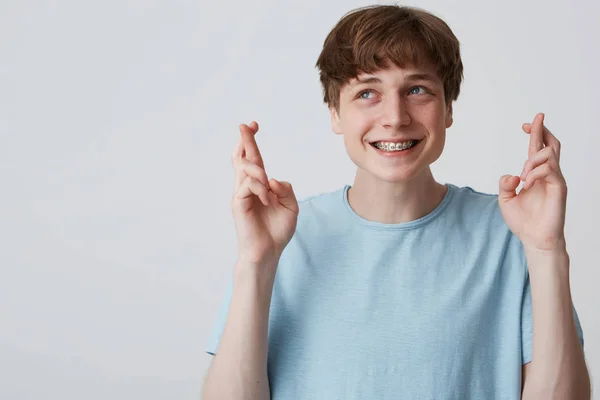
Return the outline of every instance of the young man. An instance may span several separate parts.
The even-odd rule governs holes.
[[[333,132],[342,135],[348,154],[357,167],[354,185],[297,202],[290,184],[268,178],[255,140],[258,124],[240,125],[241,137],[233,155],[237,187],[232,201],[239,251],[233,280],[206,351],[215,356],[205,380],[204,400],[215,399],[361,399],[589,399],[590,385],[583,352],[583,336],[569,290],[569,263],[564,234],[566,184],[559,167],[560,143],[545,126],[542,113],[522,129],[530,135],[529,157],[520,176],[503,175],[499,182],[499,195],[483,194],[470,188],[436,183],[429,166],[443,153],[445,130],[453,124],[452,102],[458,97],[463,71],[457,38],[442,20],[420,9],[394,6],[374,6],[356,10],[343,17],[328,36],[318,61],[326,104],[330,107]]]

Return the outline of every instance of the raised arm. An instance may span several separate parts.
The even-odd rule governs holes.
[[[278,261],[285,247],[294,233],[299,209],[292,187],[289,183],[267,178],[263,161],[254,138],[259,126],[254,122],[249,125],[240,125],[241,136],[231,159],[237,175],[235,191],[231,204],[238,244],[238,260],[234,268],[233,292],[223,333],[205,380],[202,399],[207,400],[270,400],[270,392],[267,371],[269,310]]]

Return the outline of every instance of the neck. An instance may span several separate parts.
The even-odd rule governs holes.
[[[403,182],[388,182],[378,179],[374,179],[373,175],[359,168],[357,172],[353,186],[348,190],[348,200],[351,207],[358,215],[367,220],[371,221],[391,224],[409,222],[425,216],[430,213],[439,205],[447,191],[447,187],[436,182],[429,168],[413,180]]]

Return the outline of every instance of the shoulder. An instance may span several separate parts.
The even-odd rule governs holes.
[[[497,225],[504,225],[504,221],[499,208],[498,199],[498,194],[488,193],[477,190],[470,186],[458,186],[452,185],[454,190],[453,211],[461,223],[468,225],[490,224]]]
[[[471,232],[471,234],[479,236],[481,235],[487,239],[489,245],[497,245],[503,247],[504,251],[514,251],[523,259],[523,254],[522,245],[520,241],[511,231],[505,221],[500,209],[498,201],[498,194],[495,194],[479,191],[469,186],[459,187],[455,187],[455,197],[454,205],[456,222],[465,230]]]
[[[463,186],[461,187],[452,185],[454,189],[455,203],[460,206],[465,207],[477,207],[477,209],[485,209],[496,206],[498,202],[498,195],[496,194],[488,193],[477,190],[470,186]]]
[[[344,202],[345,186],[331,191],[314,194],[302,197],[298,200],[299,210],[299,220],[324,217],[329,216],[333,213],[339,211]]]
[[[469,186],[460,187],[454,186],[454,197],[449,215],[450,223],[447,229],[451,232],[458,233],[468,240],[471,247],[476,243],[483,249],[497,249],[500,253],[511,252],[520,253],[520,242],[507,225],[501,212],[498,201],[498,194],[484,192]]]
[[[323,192],[298,198],[299,211],[296,229],[294,237],[302,236],[305,239],[327,236],[344,231],[348,223],[347,213],[344,198],[347,185],[341,187],[327,192]]]
[[[469,186],[455,187],[455,198],[453,204],[454,209],[452,231],[461,233],[466,240],[464,244],[468,251],[480,252],[488,257],[495,257],[502,264],[516,273],[519,278],[523,277],[526,271],[526,261],[522,243],[507,225],[501,212],[498,201],[498,194],[488,193],[477,190]]]
[[[345,186],[329,191],[310,195],[299,198],[298,202],[301,210],[316,209],[329,206],[334,203],[337,203],[344,198],[343,197],[345,189]]]

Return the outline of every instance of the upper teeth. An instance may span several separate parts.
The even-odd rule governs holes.
[[[409,140],[409,141],[396,143],[390,142],[376,142],[375,141],[374,146],[380,149],[387,151],[391,151],[404,150],[413,146],[416,142],[417,141]]]

